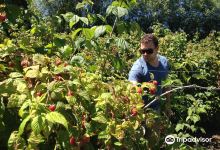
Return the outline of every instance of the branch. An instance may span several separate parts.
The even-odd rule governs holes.
[[[197,88],[209,90],[220,90],[220,88],[205,87],[200,86],[193,84],[194,85],[190,85],[178,87],[171,90],[167,91],[162,94],[158,96],[153,100],[151,102],[144,106],[144,109],[148,108],[151,104],[158,100],[159,100],[159,98],[168,94],[177,90],[189,88]]]

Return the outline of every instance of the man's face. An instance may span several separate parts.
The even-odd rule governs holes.
[[[156,46],[152,43],[154,42],[149,41],[151,42],[146,43],[148,44],[142,44],[141,42],[141,48],[140,52],[141,52],[146,62],[147,61],[152,61],[157,57],[158,47],[154,47]]]

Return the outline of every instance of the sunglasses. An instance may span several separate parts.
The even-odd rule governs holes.
[[[143,54],[147,53],[148,54],[152,54],[154,50],[155,49],[149,48],[143,48],[145,49],[140,49],[140,53]]]

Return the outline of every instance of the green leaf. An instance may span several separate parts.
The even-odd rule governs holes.
[[[106,12],[107,17],[109,15],[114,11],[116,11],[116,7],[115,6],[111,6],[111,5],[107,7]]]
[[[27,87],[27,86],[25,82],[20,80],[16,80],[14,83],[16,86],[17,84],[17,91],[21,93],[26,93],[24,92],[28,90]]]
[[[206,77],[204,75],[198,74],[193,74],[192,76],[197,79],[202,79],[206,80]]]
[[[117,39],[116,40],[117,46],[123,49],[128,49],[129,47],[129,45],[127,41],[123,39],[119,38]]]
[[[26,117],[22,122],[19,127],[19,131],[18,134],[21,135],[23,134],[24,130],[25,127],[27,123],[31,118],[30,114],[29,116]]]
[[[194,132],[198,129],[194,126],[196,125],[191,125],[190,128],[192,132]]]
[[[9,77],[12,78],[19,78],[23,77],[23,74],[22,74],[18,72],[13,72],[9,74]]]
[[[28,139],[28,143],[32,144],[35,145],[33,144],[38,144],[44,142],[44,138],[41,134],[37,134],[37,135],[33,132],[32,132],[29,137]]]
[[[200,116],[196,115],[191,116],[190,118],[194,123],[194,124],[200,120]]]
[[[96,38],[105,33],[106,29],[106,27],[102,25],[103,26],[98,26],[95,30],[95,36]]]
[[[85,39],[91,40],[94,36],[95,32],[94,29],[85,28],[84,27],[82,31],[83,35],[87,38]]]
[[[196,112],[199,113],[207,113],[207,112],[204,107],[200,107],[196,109]]]
[[[15,145],[16,143],[16,148],[19,149],[24,149],[25,145],[26,145],[25,140],[21,137],[19,136],[18,131],[13,131],[10,136],[8,140],[8,148],[7,146],[8,150],[14,150],[15,149]]]
[[[186,98],[192,101],[196,101],[196,100],[192,95],[188,94],[187,93]]]
[[[97,13],[97,17],[103,21],[104,22],[106,22],[106,20],[102,15],[98,14]]]
[[[184,126],[184,124],[177,124],[175,129],[177,133],[178,132],[181,130],[183,130]]]
[[[111,28],[113,27],[109,25],[105,25],[106,31],[106,32],[111,33],[113,28]]]
[[[61,114],[57,112],[51,112],[47,114],[46,117],[47,120],[53,123],[57,123],[63,125],[67,130],[68,128],[68,123],[65,117]]]
[[[124,16],[127,15],[128,15],[128,10],[126,8],[118,7],[117,8],[117,13],[114,15],[117,15],[119,18]]]
[[[28,100],[26,101],[25,101],[19,110],[19,112],[18,113],[21,118],[23,118],[24,112],[25,114],[25,109],[32,103],[30,102],[32,101]]]
[[[59,49],[62,55],[66,57],[69,57],[67,56],[71,55],[72,51],[73,51],[72,47],[68,46],[70,45],[64,45],[66,46],[62,47]]]
[[[107,120],[104,115],[101,114],[93,118],[92,119],[92,120],[97,122],[100,123],[106,124],[107,122]]]
[[[39,70],[28,70],[26,74],[25,75],[26,77],[33,78],[37,78],[39,75]]]
[[[85,17],[80,17],[80,20],[87,25],[89,24],[89,20]]]
[[[128,10],[125,8],[120,7],[116,6],[114,6],[110,5],[110,7],[109,5],[106,11],[107,16],[111,14],[113,14],[119,18],[124,17],[122,16],[128,15]]]
[[[202,133],[205,134],[206,134],[206,130],[205,132],[204,128],[201,127],[199,128]]]
[[[73,16],[69,21],[69,27],[72,28],[72,26],[79,22],[80,18],[78,15],[73,15]]]
[[[190,107],[188,110],[188,116],[191,116],[193,112],[192,108]]]
[[[33,119],[31,123],[31,127],[33,131],[35,134],[39,134],[41,131],[43,127],[43,123],[44,125],[43,120],[41,116],[37,116],[34,118]]]
[[[71,64],[83,64],[84,62],[84,58],[82,56],[78,56],[76,55],[72,57],[70,61]]]
[[[81,2],[83,3],[78,2],[80,3],[77,3],[76,8],[77,9],[83,8],[85,5],[85,3]]]
[[[122,146],[122,143],[120,142],[115,142],[114,145],[118,146]]]
[[[77,34],[82,30],[82,28],[78,28],[78,29],[73,31],[71,34],[71,38],[74,40],[75,39]]]
[[[39,65],[35,65],[37,66],[33,66],[25,68],[24,71],[26,72],[25,76],[31,78],[37,78],[38,77],[40,73],[39,69]]]
[[[74,14],[71,12],[67,12],[69,13],[63,14],[62,15],[67,23],[68,22],[69,22],[72,17],[73,19]]]

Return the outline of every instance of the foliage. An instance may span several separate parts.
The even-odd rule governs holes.
[[[194,84],[207,87],[209,89],[184,89],[172,94],[172,108],[175,114],[171,121],[163,114],[156,113],[150,109],[144,110],[141,98],[143,94],[149,98],[149,102],[155,98],[152,88],[156,90],[157,86],[150,81],[137,87],[130,84],[126,79],[131,65],[140,55],[137,50],[139,46],[139,39],[144,33],[138,23],[133,22],[129,23],[123,20],[137,1],[115,1],[109,5],[106,14],[91,13],[90,10],[94,4],[92,1],[83,1],[77,4],[71,12],[58,11],[56,15],[46,19],[37,14],[28,0],[29,11],[20,7],[16,13],[9,13],[10,4],[4,5],[4,10],[8,17],[0,22],[0,103],[0,144],[2,148],[15,149],[55,149],[87,148],[125,149],[158,149],[162,147],[167,148],[190,148],[189,145],[179,143],[169,146],[164,144],[164,137],[169,134],[176,134],[180,137],[194,136],[199,133],[204,135],[205,129],[200,123],[207,117],[218,112],[220,107],[219,94],[211,88],[219,86],[219,32],[215,31],[201,41],[196,33],[192,40],[188,40],[189,35],[182,31],[174,32],[160,24],[151,27],[159,38],[160,44],[160,53],[169,59],[171,71],[163,86],[180,86]],[[147,4],[161,7],[160,2]],[[84,7],[88,8],[82,16],[78,11],[83,11]],[[165,101],[161,97],[162,113]],[[109,23],[107,18],[114,19],[114,24]],[[168,5],[163,5],[162,9],[167,10]],[[44,2],[53,5],[53,1]],[[171,13],[167,11],[165,15]]]

